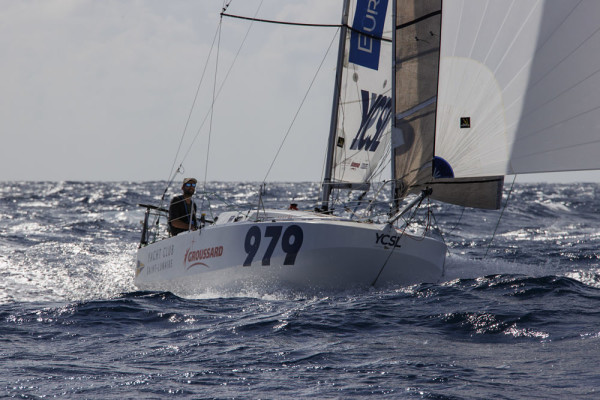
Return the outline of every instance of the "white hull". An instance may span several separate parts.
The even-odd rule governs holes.
[[[183,233],[138,249],[135,283],[140,290],[167,291],[186,296],[207,292],[237,291],[247,289],[267,293],[283,289],[343,289],[360,286],[395,284],[411,284],[425,282],[437,282],[443,275],[446,247],[442,242],[431,238],[413,237],[385,225],[366,224],[324,217],[315,217],[316,214],[299,212],[279,213],[276,219],[268,218],[268,222],[241,221],[211,225],[197,231]]]

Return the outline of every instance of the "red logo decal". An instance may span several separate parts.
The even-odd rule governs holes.
[[[217,246],[215,247],[207,248],[200,250],[187,250],[184,259],[184,266],[189,269],[195,266],[201,265],[208,268],[210,266],[201,261],[222,256],[223,252],[223,246]]]

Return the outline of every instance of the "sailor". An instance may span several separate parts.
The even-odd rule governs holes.
[[[169,217],[168,222],[170,234],[174,236],[182,232],[190,230],[196,230],[198,227],[198,222],[196,218],[196,206],[192,199],[192,197],[195,192],[197,181],[195,178],[184,178],[182,187],[183,195],[175,196],[171,201],[169,209]]]

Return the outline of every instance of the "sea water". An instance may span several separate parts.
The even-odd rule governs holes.
[[[202,293],[194,298],[182,298],[170,293],[138,292],[133,283],[135,254],[140,238],[143,210],[137,203],[158,204],[165,187],[163,182],[136,183],[60,182],[3,183],[0,192],[0,392],[4,397],[114,399],[164,398],[273,399],[281,398],[516,399],[600,399],[600,235],[600,186],[593,184],[516,184],[500,221],[500,211],[467,210],[456,206],[432,204],[433,218],[449,248],[445,278],[437,283],[324,293],[289,293],[283,288],[268,295],[257,293]],[[265,193],[286,208],[291,198],[302,207],[317,200],[318,184],[271,184]],[[258,184],[211,183],[209,188],[229,203],[250,204],[257,202]]]

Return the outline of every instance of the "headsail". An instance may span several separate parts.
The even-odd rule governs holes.
[[[431,197],[446,202],[480,208],[499,208],[503,178],[499,176],[473,180],[469,179],[456,179],[442,159],[434,158],[434,142],[438,96],[438,83],[442,13],[442,0],[396,0],[395,47],[395,60],[394,64],[395,78],[395,118],[392,139],[392,145],[395,164],[393,174],[396,184],[396,196],[400,198],[428,187],[433,189]]]
[[[446,161],[457,177],[595,169],[600,169],[600,59],[600,1],[521,0],[512,2],[497,0],[444,0],[439,91],[435,152]]]

